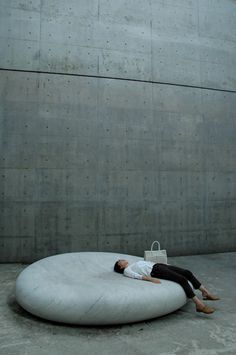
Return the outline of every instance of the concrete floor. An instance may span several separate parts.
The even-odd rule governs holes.
[[[216,312],[209,316],[196,313],[194,306],[191,301],[182,308],[175,312],[164,317],[133,324],[118,326],[95,327],[73,326],[58,324],[42,320],[30,315],[17,305],[14,298],[14,285],[17,275],[27,266],[19,264],[0,264],[0,280],[1,284],[0,297],[0,355],[7,355],[86,355],[119,355],[123,354],[134,355],[156,355],[189,354],[193,355],[236,354],[236,253],[222,253],[216,254],[169,258],[170,263],[191,269],[210,290],[221,297],[221,301],[207,303],[215,306]]]

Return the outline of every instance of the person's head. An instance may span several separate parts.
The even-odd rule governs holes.
[[[114,271],[118,273],[122,274],[124,273],[124,269],[128,266],[128,261],[123,259],[121,259],[117,261],[114,266]]]

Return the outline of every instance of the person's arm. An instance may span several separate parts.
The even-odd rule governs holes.
[[[159,279],[151,277],[152,276],[148,277],[150,276],[142,276],[142,280],[149,281],[155,283],[161,283],[161,281]]]
[[[137,273],[130,269],[132,268],[128,267],[124,270],[124,276],[125,276],[136,279],[148,281],[155,283],[161,283],[159,279],[155,278],[153,278],[150,276],[142,276],[142,275]]]
[[[142,280],[142,275],[139,274],[133,271],[128,267],[126,268],[125,268],[124,272],[124,276],[125,276],[136,279]]]

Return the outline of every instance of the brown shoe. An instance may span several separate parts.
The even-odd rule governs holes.
[[[206,314],[210,314],[214,312],[215,310],[215,309],[205,305],[204,307],[199,309],[197,307],[196,310],[197,312],[201,312]]]
[[[209,294],[204,296],[203,295],[203,300],[212,300],[213,301],[220,300],[220,298],[214,295]]]

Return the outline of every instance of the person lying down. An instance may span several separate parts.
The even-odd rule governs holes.
[[[186,296],[194,302],[196,306],[196,311],[208,314],[214,313],[215,309],[204,304],[195,294],[193,290],[188,281],[190,281],[194,288],[201,291],[204,300],[208,300],[213,301],[219,300],[219,297],[215,296],[209,292],[193,274],[190,270],[185,269],[167,264],[157,263],[141,260],[131,264],[131,266],[127,260],[121,259],[115,262],[114,271],[128,277],[141,280],[148,281],[158,284],[161,283],[160,279],[170,280],[179,284],[184,290]]]

